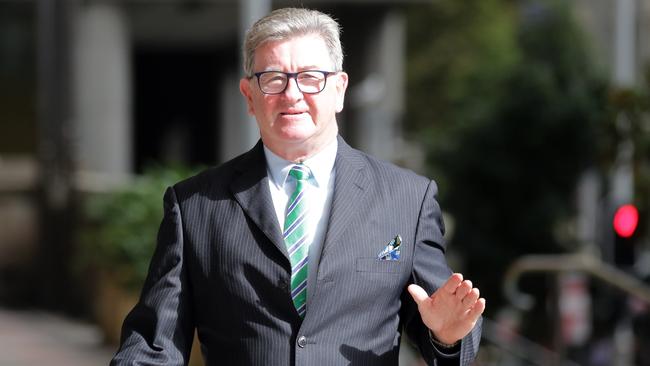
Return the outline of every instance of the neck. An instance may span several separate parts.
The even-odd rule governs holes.
[[[332,134],[325,139],[322,138],[317,141],[301,141],[294,144],[277,144],[269,143],[263,139],[262,140],[266,147],[276,155],[288,161],[296,163],[301,163],[321,151],[336,139],[338,131],[334,130]]]

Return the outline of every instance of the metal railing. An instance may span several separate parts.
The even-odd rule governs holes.
[[[568,255],[533,255],[525,256],[515,261],[506,272],[504,280],[504,292],[507,299],[515,306],[523,310],[530,310],[534,304],[534,299],[531,295],[523,293],[517,287],[518,280],[524,273],[535,272],[582,272],[590,275],[616,288],[650,304],[650,287],[643,282],[629,274],[588,254],[570,254]]]
[[[492,354],[489,360],[481,360],[475,364],[482,366],[499,365],[499,366],[512,365],[531,365],[546,366],[550,365],[563,366],[581,366],[577,363],[567,359],[560,354],[541,345],[525,337],[511,329],[497,322],[486,317],[483,317],[482,332],[482,339],[490,343],[486,345],[482,343],[481,348],[496,347],[498,350],[497,355]]]

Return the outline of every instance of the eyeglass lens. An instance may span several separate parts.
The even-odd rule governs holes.
[[[323,90],[326,80],[326,74],[321,71],[304,71],[296,74],[295,79],[296,79],[299,90],[304,93],[317,93]],[[264,72],[259,75],[259,82],[261,90],[265,93],[270,94],[276,94],[281,93],[285,90],[289,78],[287,74],[282,72]]]

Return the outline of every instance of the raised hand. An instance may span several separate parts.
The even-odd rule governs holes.
[[[429,296],[423,288],[414,284],[408,285],[408,290],[416,303],[424,324],[430,329],[434,337],[439,341],[446,344],[452,344],[461,339],[471,331],[485,308],[485,299],[479,298],[480,294],[478,288],[473,288],[470,280],[463,280],[462,274],[454,273],[442,287]]]

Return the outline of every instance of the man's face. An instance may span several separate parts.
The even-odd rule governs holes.
[[[316,94],[304,94],[298,88],[295,79],[289,79],[287,86],[283,93],[272,95],[265,94],[261,91],[256,77],[240,80],[240,90],[246,99],[248,112],[256,118],[264,144],[275,153],[289,160],[294,160],[286,156],[285,152],[300,151],[307,155],[317,152],[334,139],[338,131],[335,114],[342,110],[347,82],[347,74],[340,72],[328,76],[324,90]],[[270,41],[262,44],[255,50],[254,72],[269,71],[296,72],[312,70],[334,71],[327,47],[319,36],[307,35],[280,41]]]

